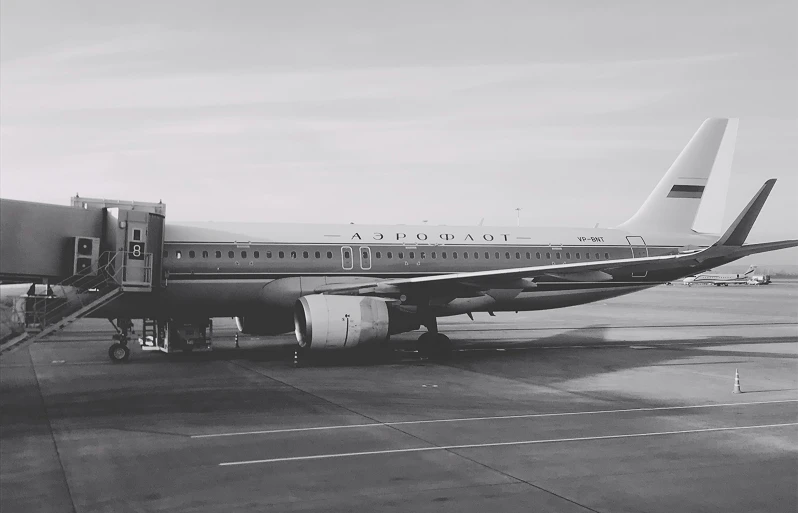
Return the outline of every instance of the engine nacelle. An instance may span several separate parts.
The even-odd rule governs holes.
[[[316,350],[331,349],[349,349],[371,343],[388,340],[390,319],[387,303],[383,300],[370,297],[317,295],[303,296],[296,301],[294,312],[295,333],[300,347]]]
[[[290,309],[271,310],[266,313],[257,315],[251,314],[235,317],[236,326],[240,332],[252,335],[275,335],[291,332],[294,326],[292,313]]]

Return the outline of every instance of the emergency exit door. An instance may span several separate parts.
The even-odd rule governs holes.
[[[363,270],[367,270],[371,269],[371,255],[369,247],[359,247],[360,255],[360,268]]]
[[[342,266],[344,270],[351,270],[353,267],[353,261],[352,248],[347,246],[341,247]]]

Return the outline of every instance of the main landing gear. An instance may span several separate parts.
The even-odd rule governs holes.
[[[126,362],[129,360],[131,352],[128,346],[129,335],[133,326],[131,319],[123,319],[119,318],[114,326],[117,330],[117,334],[113,335],[113,339],[117,341],[110,346],[108,352],[109,357],[113,363],[119,363]]]
[[[450,339],[445,335],[438,332],[437,325],[437,321],[434,316],[431,320],[425,323],[428,331],[420,336],[417,342],[417,350],[420,356],[431,360],[440,361],[447,359],[451,355],[452,349],[452,345]]]

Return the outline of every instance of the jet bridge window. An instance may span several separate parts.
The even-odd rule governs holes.
[[[215,256],[218,260],[218,258],[222,258],[222,252],[220,251],[215,251]]]
[[[196,256],[196,252],[194,250],[190,250],[189,253],[189,257],[191,258],[195,258]]]
[[[234,259],[234,251],[229,251],[228,253],[228,257],[232,259],[233,257]]]

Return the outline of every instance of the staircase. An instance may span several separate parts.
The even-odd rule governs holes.
[[[0,344],[0,354],[5,354],[21,349],[54,333],[59,331],[77,320],[89,315],[121,296],[125,290],[123,278],[125,271],[123,262],[123,253],[108,253],[101,257],[101,265],[96,273],[70,276],[58,284],[51,286],[45,296],[27,296],[25,314],[26,320],[26,334]],[[52,294],[51,289],[59,290],[59,295]]]

